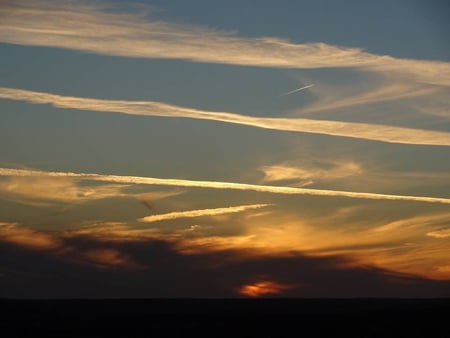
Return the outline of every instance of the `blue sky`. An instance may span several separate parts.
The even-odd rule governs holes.
[[[70,278],[63,280],[66,290],[45,283],[62,270],[80,273],[89,295],[95,294],[98,281],[111,273],[121,280],[145,285],[153,274],[161,277],[152,287],[129,290],[110,284],[106,296],[230,296],[398,296],[449,295],[450,183],[450,67],[447,19],[450,8],[446,1],[275,1],[246,2],[234,1],[85,1],[10,1],[0,4],[0,249],[11,259],[0,261],[2,296],[58,297],[72,295]],[[367,279],[371,287],[358,291],[326,290],[326,279],[344,273],[345,284],[356,285]],[[188,275],[200,270],[201,281],[194,278],[163,287],[159,283],[175,274]],[[158,257],[172,257],[174,270],[154,266],[154,257],[142,250],[147,246]],[[214,262],[216,274],[234,271],[223,283],[207,273],[207,262]],[[23,278],[37,278],[36,286],[29,291]],[[23,266],[45,265],[43,275]],[[399,290],[398,283],[406,279],[412,283],[409,289]],[[273,269],[273,261],[278,261],[288,270]],[[312,280],[303,279],[301,270],[311,272]],[[299,272],[288,274],[297,264]]]

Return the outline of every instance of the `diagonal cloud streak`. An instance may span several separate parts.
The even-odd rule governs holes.
[[[184,211],[174,212],[167,213],[148,216],[138,219],[138,221],[147,223],[152,222],[182,218],[190,218],[206,216],[210,216],[241,212],[252,209],[256,209],[265,207],[271,204],[254,204],[252,205],[245,205],[228,207],[216,208],[204,209]]]
[[[17,2],[6,2],[0,9],[2,24],[0,28],[0,41],[15,44],[57,47],[101,54],[134,57],[184,59],[202,62],[212,62],[232,64],[284,67],[300,66],[305,68],[328,66],[333,56],[333,65],[338,66],[372,63],[377,60],[377,56],[372,56],[357,49],[335,47],[324,44],[314,44],[296,45],[274,38],[264,38],[254,39],[237,37],[227,33],[205,28],[152,20],[133,13],[112,13],[107,11],[106,4],[98,6],[62,1],[23,1]]]
[[[84,2],[80,4],[68,1],[23,0],[19,2],[8,1],[0,7],[2,22],[0,26],[0,42],[37,46],[57,47],[99,54],[134,57],[180,59],[202,62],[289,68],[293,67],[310,68],[337,66],[335,67],[375,64],[386,57],[366,53],[357,48],[341,48],[321,43],[293,44],[285,40],[265,37],[259,38],[246,38],[204,27],[172,23],[159,20],[154,20],[138,13],[114,11],[114,6],[100,2],[95,5]]]
[[[450,204],[450,198],[442,198],[419,196],[385,194],[332,190],[312,189],[292,187],[264,185],[249,184],[230,182],[189,180],[177,179],[168,179],[147,177],[131,176],[106,175],[87,173],[59,172],[49,172],[34,170],[0,168],[0,176],[20,176],[57,177],[69,177],[87,180],[131,184],[140,184],[170,186],[178,186],[200,188],[247,190],[261,192],[280,194],[325,196],[344,197],[364,199],[383,200],[413,201],[420,202],[437,203]]]
[[[175,117],[210,120],[274,130],[296,132],[311,133],[354,138],[393,143],[425,145],[450,146],[450,133],[446,132],[407,128],[375,124],[296,118],[273,118],[249,116],[226,112],[214,112],[176,106],[154,101],[138,101],[110,100],[74,97],[10,88],[0,87],[0,98],[27,102],[37,104],[50,104],[56,107],[105,112],[113,112],[133,115],[150,116]]]
[[[223,32],[203,27],[179,24],[150,19],[145,10],[138,13],[120,12],[110,4],[99,2],[94,3],[66,1],[23,0],[3,2],[0,8],[0,42],[23,45],[55,47],[105,55],[128,57],[176,59],[201,62],[266,67],[289,68],[359,67],[372,71],[396,74],[422,82],[450,86],[450,62],[401,59],[389,56],[372,54],[357,48],[348,48],[319,43],[295,43],[282,39],[271,37],[250,38],[240,37],[228,32]]]

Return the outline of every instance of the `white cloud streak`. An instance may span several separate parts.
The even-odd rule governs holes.
[[[240,37],[234,34],[196,26],[178,24],[150,19],[143,14],[126,13],[117,11],[109,11],[112,6],[101,2],[91,3],[84,2],[23,0],[3,2],[0,8],[0,41],[13,44],[56,47],[106,55],[128,57],[179,59],[191,61],[240,65],[285,68],[360,67],[378,72],[394,73],[423,82],[450,86],[450,64],[446,62],[399,59],[389,56],[372,54],[357,48],[347,48],[320,43],[296,43],[273,37],[250,38]]]
[[[0,176],[20,176],[57,177],[69,177],[87,180],[131,184],[140,184],[170,186],[177,186],[199,188],[244,190],[280,194],[303,195],[328,196],[380,200],[414,201],[419,202],[437,203],[450,204],[450,198],[441,198],[420,196],[398,195],[383,194],[359,192],[354,192],[334,190],[311,189],[281,186],[264,185],[248,184],[231,182],[209,181],[204,181],[176,179],[169,179],[133,176],[102,175],[98,174],[86,173],[58,172],[49,172],[34,170],[0,168]]]
[[[210,120],[274,130],[295,132],[312,133],[335,136],[356,138],[383,142],[422,145],[450,146],[450,133],[441,131],[435,131],[374,124],[298,118],[276,118],[256,117],[224,112],[214,112],[176,106],[154,101],[139,101],[109,100],[73,97],[33,91],[0,87],[0,98],[28,102],[36,104],[50,104],[56,107],[105,112],[114,112],[132,115],[174,117]]]
[[[253,209],[257,209],[269,206],[269,204],[254,204],[252,205],[246,205],[236,206],[217,208],[204,209],[185,211],[172,212],[168,213],[148,216],[138,219],[138,221],[147,223],[152,222],[182,218],[190,218],[206,216],[210,216],[226,214],[242,212]]]

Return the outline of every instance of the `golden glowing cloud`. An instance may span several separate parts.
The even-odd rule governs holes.
[[[63,235],[65,238],[80,237],[92,238],[98,241],[113,242],[134,242],[150,240],[157,237],[155,236],[159,234],[159,230],[153,229],[132,228],[127,223],[113,222],[102,222],[83,226],[69,230],[64,231]]]
[[[267,295],[273,295],[282,293],[285,290],[291,288],[291,286],[285,285],[277,282],[271,281],[259,281],[259,282],[248,284],[241,286],[238,290],[239,294],[249,297],[257,297]]]
[[[445,228],[447,229],[442,229],[429,232],[426,235],[430,237],[439,238],[446,238],[450,237],[450,228]]]
[[[275,165],[265,166],[258,169],[264,174],[263,182],[290,181],[294,180],[298,182],[303,186],[313,183],[317,180],[328,179],[336,179],[350,176],[359,175],[362,173],[362,169],[360,165],[354,162],[337,162],[332,164],[332,168],[328,169],[324,169],[309,167],[298,166],[288,163],[283,163]]]
[[[100,267],[115,267],[138,268],[143,268],[143,266],[134,262],[130,256],[122,253],[115,249],[91,249],[89,250],[81,251],[79,255],[80,258],[96,265]]]
[[[40,206],[49,206],[56,202],[71,203],[80,203],[100,199],[123,196],[129,196],[122,191],[127,187],[123,185],[81,186],[74,179],[61,177],[57,178],[47,177],[12,177],[4,181],[0,182],[0,192],[8,198],[21,203]]]
[[[185,211],[173,212],[164,214],[160,214],[148,216],[138,219],[138,221],[147,223],[152,222],[182,218],[187,218],[207,216],[211,216],[225,214],[243,212],[247,210],[263,208],[270,204],[254,204],[252,205],[247,205],[235,206],[219,208],[208,209],[204,209]]]
[[[0,241],[9,243],[23,247],[36,250],[51,250],[60,248],[63,244],[61,240],[51,232],[38,231],[25,227],[19,225],[15,223],[0,223]]]
[[[44,251],[60,258],[84,264],[87,264],[102,268],[109,268],[114,267],[138,269],[144,268],[144,266],[133,261],[132,257],[121,252],[115,249],[107,248],[86,249],[77,247],[76,244],[68,245],[65,241],[66,238],[72,237],[76,234],[81,237],[83,234],[83,230],[79,234],[75,231],[48,231],[36,230],[14,223],[0,223],[0,242],[6,242],[24,248],[39,251]]]

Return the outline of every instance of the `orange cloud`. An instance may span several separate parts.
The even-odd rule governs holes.
[[[6,242],[31,249],[40,250],[50,250],[59,248],[63,246],[63,241],[53,234],[49,232],[37,231],[27,228],[19,226],[17,223],[0,223],[0,241]]]
[[[106,184],[101,186],[83,186],[77,183],[77,179],[60,177],[56,178],[50,177],[20,177],[10,177],[6,180],[0,182],[0,192],[9,199],[24,204],[38,206],[51,206],[56,203],[70,203],[72,204],[107,198],[123,196],[128,196],[124,191],[128,186],[118,184],[114,185],[110,184]]]
[[[282,293],[285,289],[286,290],[293,287],[291,286],[272,281],[268,280],[269,281],[262,281],[241,286],[238,290],[238,293],[244,296],[251,297],[257,297],[267,295],[274,295]]]
[[[450,237],[450,228],[446,228],[448,229],[442,229],[434,231],[428,232],[426,235],[430,237],[439,238],[445,238]]]
[[[115,267],[142,268],[143,266],[134,262],[130,256],[123,253],[114,249],[104,248],[102,249],[93,249],[84,251],[79,254],[80,257],[97,266],[106,268]]]
[[[60,258],[81,263],[86,263],[97,267],[104,268],[120,267],[123,268],[143,268],[144,266],[133,261],[132,257],[121,252],[115,249],[105,248],[86,249],[80,248],[73,244],[69,245],[65,242],[66,238],[75,236],[66,235],[67,231],[57,232],[58,231],[49,232],[36,230],[13,223],[3,223],[0,223],[0,242],[6,242],[24,248],[40,251],[45,251]],[[80,236],[84,233],[81,230]]]

